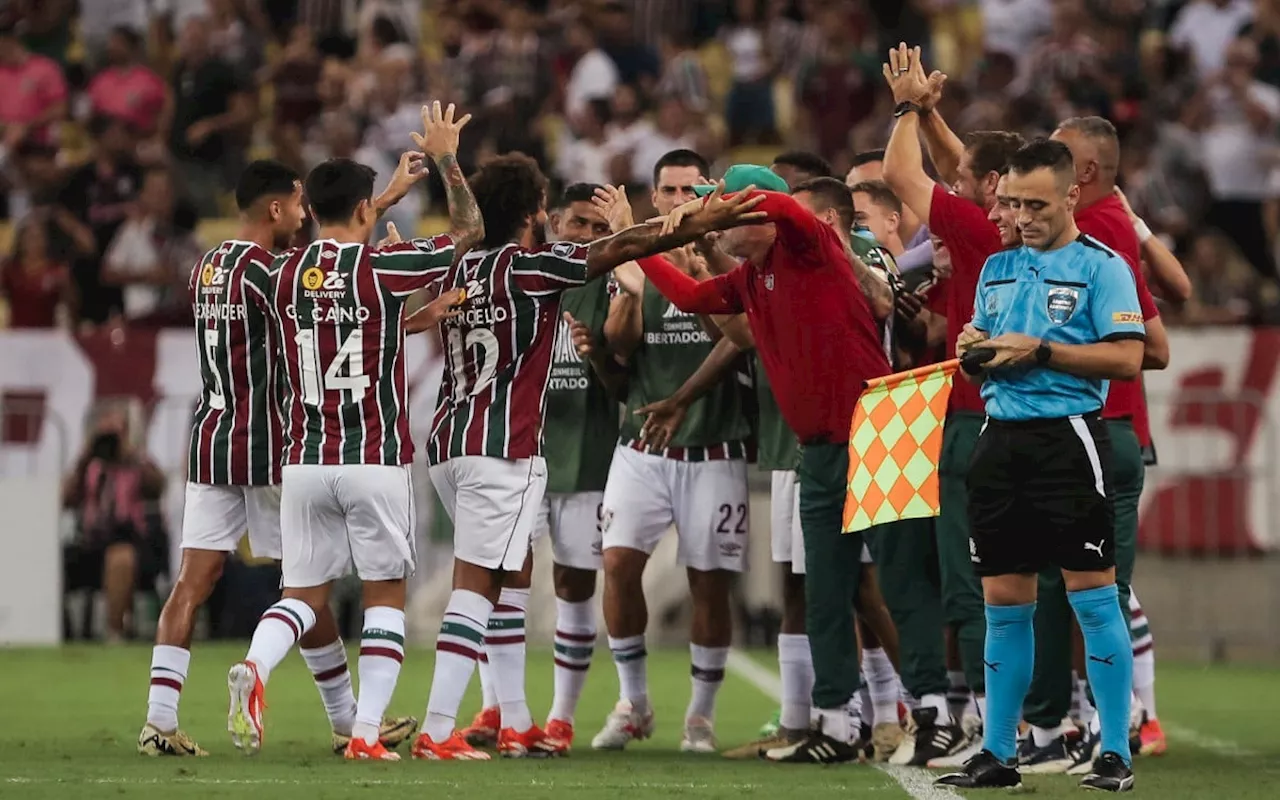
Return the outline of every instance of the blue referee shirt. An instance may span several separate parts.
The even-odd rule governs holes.
[[[1039,251],[1026,247],[996,253],[987,259],[980,276],[972,325],[993,338],[1005,333],[1018,333],[1043,339],[1050,343],[1087,344],[1120,339],[1145,339],[1145,327],[1132,273],[1126,262],[1114,251],[1083,233],[1077,240],[1054,251]],[[1010,421],[1066,417],[1100,411],[1106,399],[1107,380],[1082,378],[1036,364],[996,370],[988,374],[980,390],[989,418]]]

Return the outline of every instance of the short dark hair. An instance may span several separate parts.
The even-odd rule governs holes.
[[[1020,134],[1006,131],[975,131],[964,135],[963,144],[966,151],[970,153],[972,173],[980,179],[993,171],[1001,175],[1008,170],[1008,166],[1013,155],[1026,142]]]
[[[276,160],[265,159],[252,161],[240,175],[235,188],[235,196],[237,207],[241,212],[247,211],[261,198],[274,195],[291,195],[299,178],[298,174],[291,168]]]
[[[831,177],[833,173],[830,163],[819,155],[811,152],[797,150],[784,152],[774,158],[773,165],[790,166],[807,173],[812,177]]]
[[[850,188],[851,194],[864,193],[871,197],[872,202],[890,209],[896,213],[902,214],[903,204],[886,182],[878,180],[861,181]]]
[[[1009,160],[1010,171],[1025,174],[1041,168],[1051,169],[1061,182],[1064,178],[1067,185],[1074,181],[1075,174],[1073,158],[1070,150],[1064,143],[1044,138],[1038,138],[1018,149]]]
[[[878,162],[882,162],[885,157],[885,149],[874,149],[860,152],[854,155],[850,164],[851,167],[859,167],[869,163]]]
[[[372,168],[349,159],[335,158],[326,161],[315,167],[306,177],[305,188],[308,203],[317,222],[321,224],[339,224],[348,222],[361,201],[371,201],[376,173]]]
[[[576,202],[591,202],[595,195],[596,190],[602,188],[599,184],[584,182],[580,182],[568,185],[564,188],[558,201],[553,207],[563,209]]]
[[[484,247],[496,247],[513,241],[530,216],[536,215],[544,203],[548,182],[535,160],[520,152],[511,152],[490,160],[468,180],[484,222],[485,237],[483,243]]]
[[[1063,120],[1057,127],[1064,130],[1072,130],[1093,138],[1100,138],[1118,141],[1118,133],[1113,123],[1101,116],[1085,116],[1081,117],[1074,117]]]
[[[793,195],[800,192],[810,192],[824,204],[826,208],[835,208],[842,224],[846,230],[852,227],[854,223],[854,206],[852,192],[841,180],[833,177],[818,177],[803,182],[794,187],[791,191]]]
[[[665,153],[655,164],[653,169],[652,184],[655,188],[658,184],[661,170],[666,167],[697,167],[702,176],[709,177],[710,165],[706,159],[695,151],[688,149],[678,149]]]

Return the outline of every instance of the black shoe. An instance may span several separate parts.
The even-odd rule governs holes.
[[[1037,748],[1024,760],[1020,759],[1019,767],[1030,774],[1064,774],[1075,763],[1082,736],[1077,730],[1059,736],[1045,746]]]
[[[1086,775],[1091,771],[1093,762],[1100,754],[1100,736],[1085,727],[1080,738],[1072,749],[1073,762],[1066,772],[1070,775]]]
[[[916,725],[914,753],[909,766],[924,766],[932,759],[944,758],[957,752],[969,742],[961,726],[954,724],[937,725],[938,711],[933,708],[919,708],[911,712]]]
[[[860,740],[864,744],[859,754],[861,759],[869,762],[874,760],[875,748],[873,741],[873,727],[864,721],[860,729]]]
[[[850,743],[833,738],[818,730],[810,730],[801,740],[786,746],[769,750],[762,755],[767,760],[782,763],[830,764],[857,761],[863,745],[861,741]]]
[[[1020,775],[1016,766],[1003,763],[989,751],[983,750],[967,762],[961,771],[944,775],[935,780],[934,785],[962,788],[1018,788],[1022,785]]]
[[[1080,786],[1087,789],[1115,792],[1127,792],[1133,789],[1135,780],[1132,770],[1124,762],[1120,756],[1113,752],[1105,752],[1093,762],[1092,771],[1081,780]]]

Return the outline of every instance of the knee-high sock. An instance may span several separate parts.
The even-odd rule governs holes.
[[[1134,671],[1133,678],[1134,690],[1150,719],[1157,719],[1155,687],[1155,664],[1154,643],[1148,620],[1136,597],[1132,592],[1130,598],[1130,632],[1134,661]]]
[[[780,725],[788,730],[801,731],[808,729],[811,715],[810,701],[814,679],[812,658],[807,634],[778,634],[778,651],[782,691],[782,702]]]
[[[191,652],[184,648],[166,645],[156,645],[153,650],[150,672],[147,721],[163,732],[168,733],[178,729],[178,708],[180,695],[187,676]]]
[[[1012,606],[986,606],[987,633],[984,651],[987,715],[984,731],[984,747],[1002,761],[1009,762],[1016,757],[1016,735],[1023,702],[1030,685],[1034,663],[1034,620],[1035,603]]]
[[[715,700],[724,679],[729,647],[709,647],[690,643],[691,665],[691,680],[692,688],[690,704],[687,708],[686,718],[698,717],[710,720],[714,720]]]
[[[619,677],[620,689],[620,698],[631,702],[637,710],[648,708],[647,685],[647,651],[645,645],[645,636],[641,635],[617,638],[610,636],[608,641]]]
[[[577,603],[557,599],[557,613],[554,643],[554,697],[548,720],[556,719],[572,724],[592,659],[597,636],[596,614],[591,600]]]
[[[356,716],[356,702],[344,642],[340,638],[329,644],[318,648],[299,649],[320,693],[332,730],[340,734],[350,735]]]
[[[404,657],[405,614],[403,610],[385,606],[366,608],[358,666],[360,680],[356,719],[352,735],[362,737],[369,746],[377,742],[382,719],[389,704],[399,676]]]
[[[314,611],[305,603],[298,599],[285,598],[268,608],[263,614],[254,632],[246,659],[256,667],[259,679],[265,684],[271,672],[284,658],[301,637],[315,625],[316,619]]]
[[[526,651],[525,618],[530,590],[503,588],[488,621],[485,645],[495,685],[495,690],[501,711],[502,727],[521,732],[528,730],[533,724],[525,693]]]
[[[451,595],[437,639],[434,674],[422,730],[436,742],[443,742],[452,735],[459,707],[471,678],[478,657],[484,645],[485,632],[493,606],[484,596],[470,591],[455,589]]]
[[[1087,671],[1101,723],[1102,752],[1114,752],[1128,763],[1130,759],[1129,742],[1129,714],[1132,691],[1133,659],[1130,638],[1119,604],[1117,586],[1111,585],[1067,594],[1075,611],[1083,635],[1087,657]]]

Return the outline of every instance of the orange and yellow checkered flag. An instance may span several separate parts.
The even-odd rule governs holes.
[[[931,517],[939,514],[938,468],[946,410],[958,358],[868,381],[857,405],[851,427],[848,490],[843,519],[843,532],[851,533],[896,520]]]

